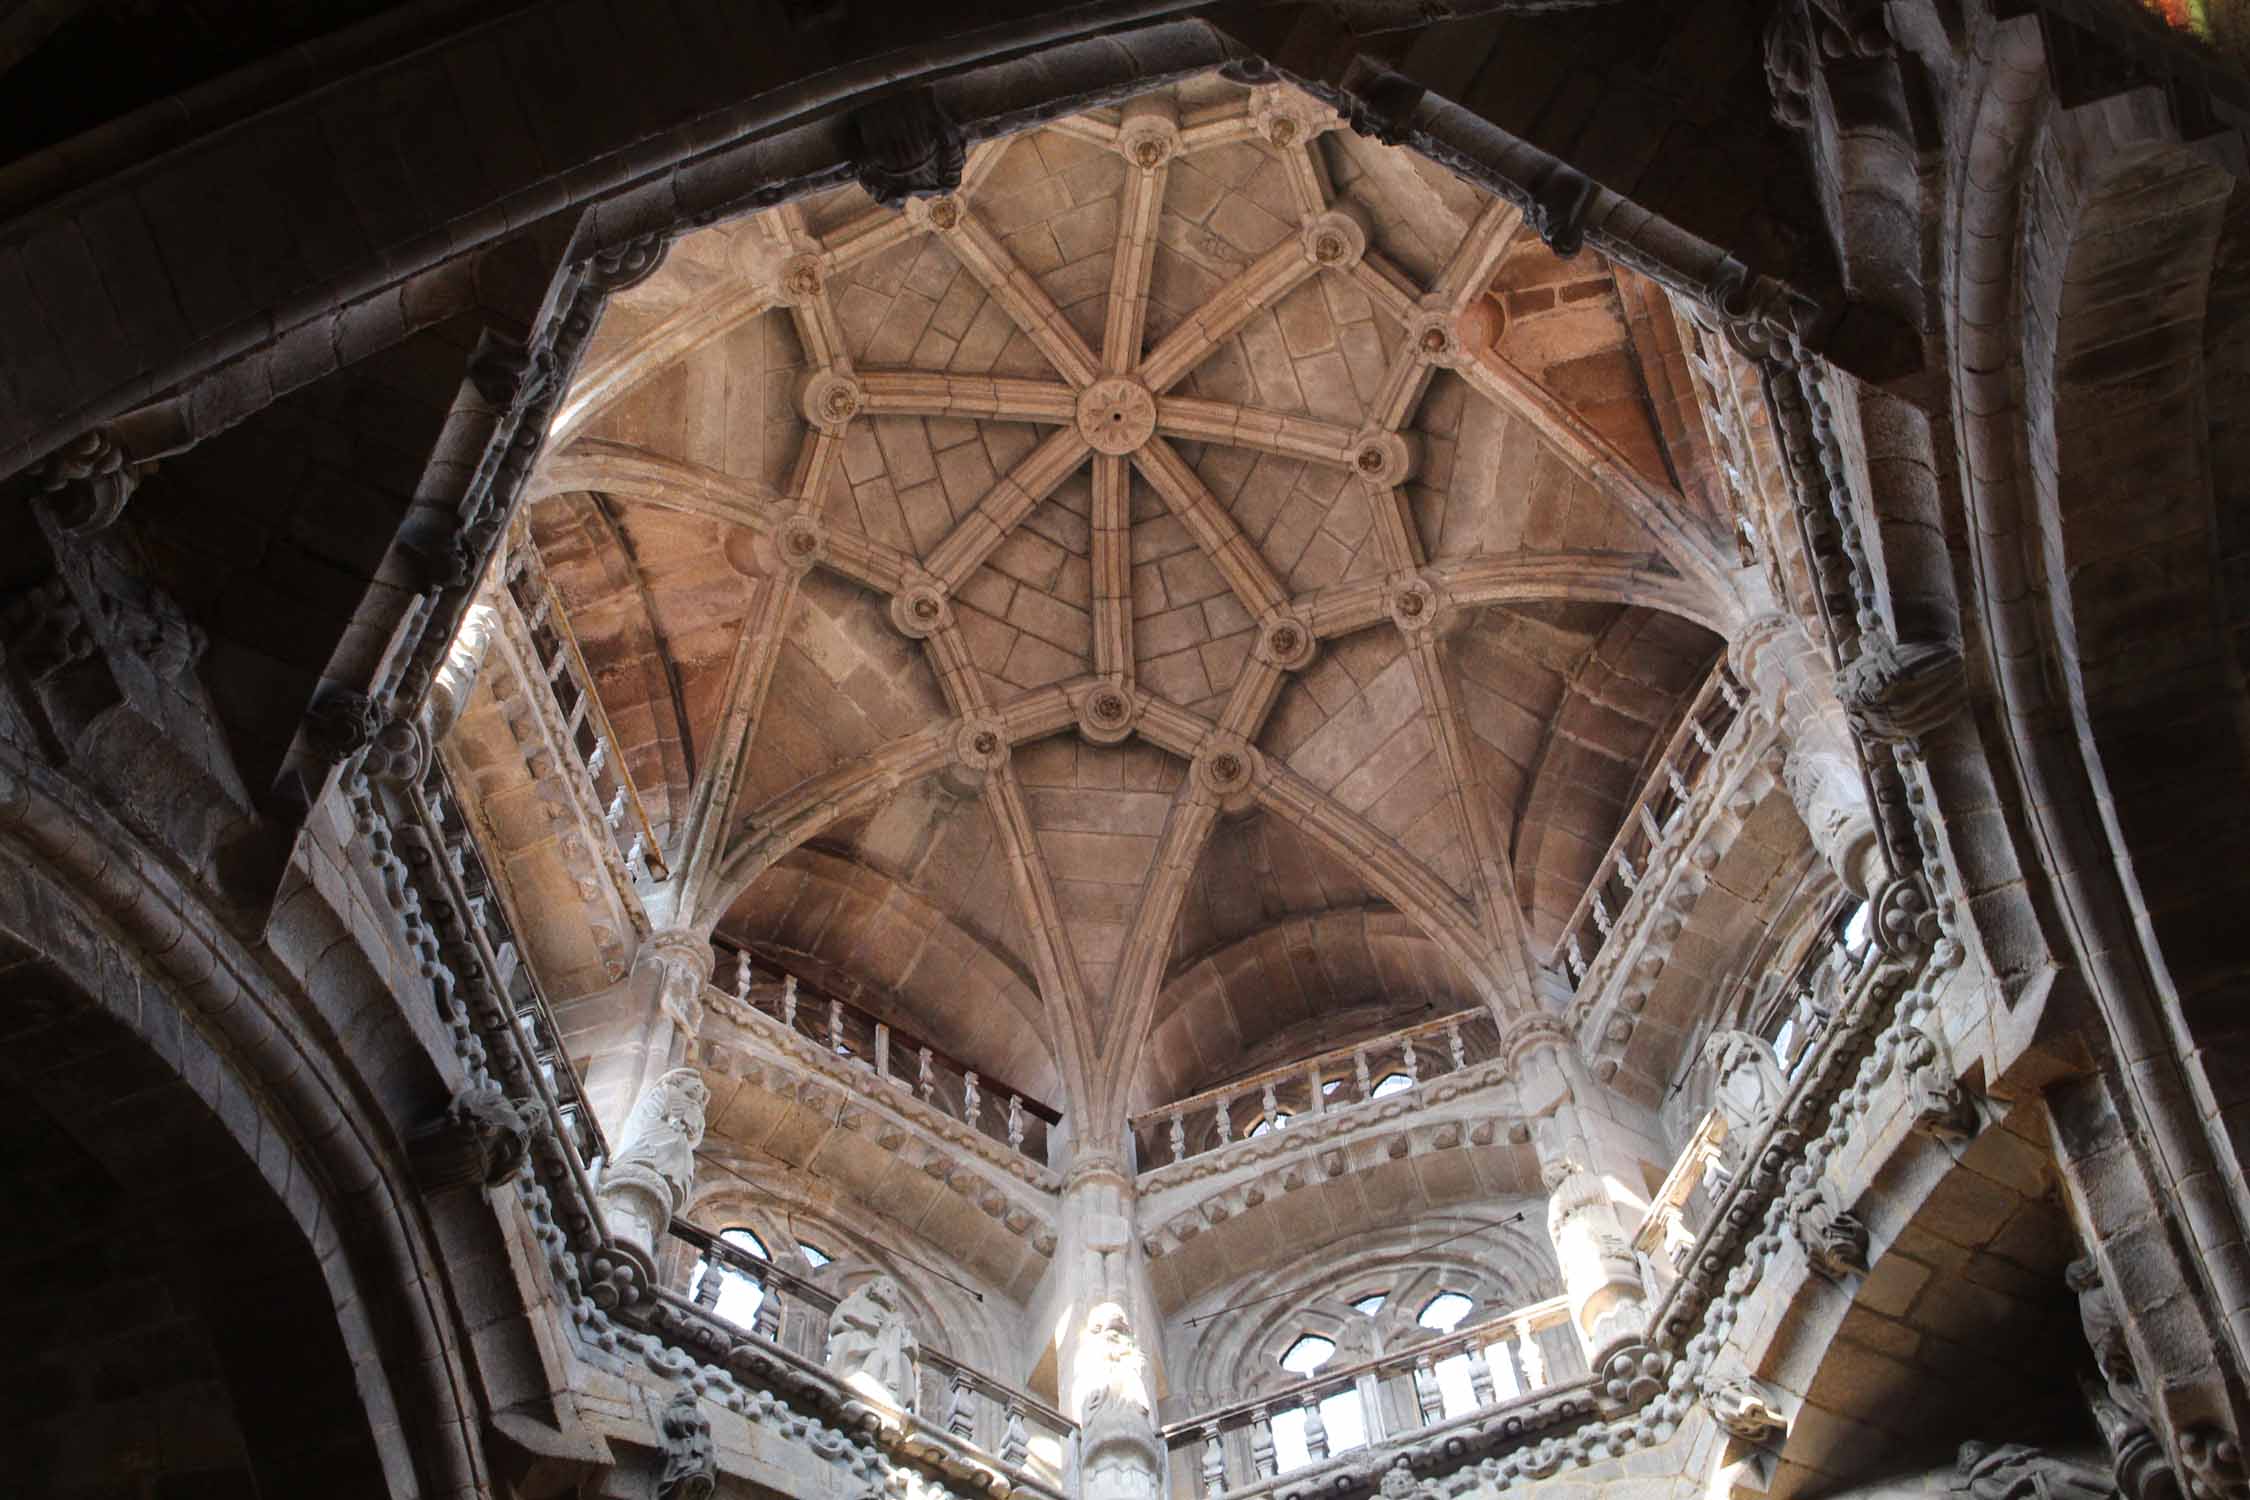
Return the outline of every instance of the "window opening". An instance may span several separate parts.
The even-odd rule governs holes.
[[[1475,1305],[1473,1299],[1460,1293],[1447,1291],[1436,1294],[1422,1309],[1417,1320],[1420,1326],[1443,1332],[1451,1332],[1464,1320]]]
[[[1382,1307],[1386,1299],[1386,1294],[1379,1292],[1362,1296],[1351,1303],[1352,1307],[1363,1315],[1372,1316]]]
[[[1332,1096],[1341,1088],[1343,1080],[1339,1079],[1331,1079],[1324,1081],[1322,1087],[1323,1098]]]
[[[1283,1354],[1280,1361],[1283,1368],[1299,1375],[1310,1375],[1333,1355],[1336,1347],[1333,1341],[1317,1335],[1307,1334],[1296,1339]]]
[[[1278,1111],[1275,1115],[1269,1118],[1262,1117],[1246,1132],[1247,1138],[1256,1138],[1264,1136],[1277,1126],[1284,1125],[1293,1117],[1287,1111]]]
[[[809,1243],[800,1241],[798,1247],[804,1258],[816,1269],[829,1265],[833,1259],[829,1254]]]
[[[1370,1093],[1370,1097],[1379,1098],[1400,1092],[1413,1086],[1413,1082],[1404,1072],[1390,1072],[1376,1082]]]
[[[750,1328],[767,1292],[758,1280],[741,1270],[706,1257],[698,1281],[699,1292],[704,1280],[714,1275],[721,1277],[716,1301],[710,1305],[717,1315],[744,1328]],[[720,1230],[719,1239],[763,1261],[772,1258],[762,1240],[748,1227],[735,1226]]]
[[[1862,902],[1856,906],[1843,924],[1842,935],[1846,949],[1855,954],[1864,952],[1870,939],[1870,923],[1871,909],[1868,903]]]

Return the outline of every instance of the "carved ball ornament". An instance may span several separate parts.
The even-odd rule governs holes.
[[[1310,664],[1316,652],[1317,642],[1312,630],[1296,615],[1277,611],[1262,623],[1256,650],[1259,657],[1274,666],[1286,671],[1297,671]]]
[[[808,571],[826,554],[826,529],[811,515],[795,515],[786,519],[777,530],[776,537],[779,552],[785,566],[796,572]]]
[[[1010,745],[1004,727],[998,720],[981,716],[964,720],[955,733],[955,758],[963,765],[973,770],[990,771],[1005,764],[1010,755]]]
[[[1101,685],[1086,693],[1080,705],[1079,725],[1082,736],[1096,744],[1114,744],[1122,742],[1132,733],[1139,706],[1132,694],[1120,685]]]
[[[854,379],[831,371],[823,371],[812,376],[804,386],[801,401],[802,414],[810,425],[824,432],[838,432],[863,409],[865,400],[863,391]]]
[[[952,618],[949,601],[938,585],[929,580],[908,585],[892,600],[891,613],[895,627],[910,638],[924,639],[948,626]]]

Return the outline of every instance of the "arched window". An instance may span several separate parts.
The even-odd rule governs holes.
[[[798,1247],[800,1252],[809,1264],[817,1270],[831,1263],[833,1258],[826,1252],[809,1243],[800,1241]]]
[[[1442,1332],[1450,1332],[1460,1324],[1474,1308],[1474,1300],[1457,1292],[1441,1291],[1425,1304],[1417,1318],[1420,1326]]]
[[[1383,1305],[1386,1299],[1386,1293],[1376,1292],[1357,1298],[1351,1304],[1355,1310],[1364,1315],[1373,1316]]]
[[[1271,1118],[1263,1117],[1256,1121],[1246,1133],[1246,1138],[1256,1138],[1264,1136],[1277,1126],[1284,1125],[1293,1117],[1286,1111],[1278,1111]]]
[[[699,1270],[695,1296],[721,1317],[746,1329],[750,1328],[765,1295],[764,1287],[756,1278],[735,1266],[706,1255]],[[770,1253],[758,1235],[747,1227],[733,1226],[721,1230],[718,1239],[762,1261],[771,1261]],[[718,1277],[714,1301],[707,1290],[712,1277]]]
[[[1325,1397],[1319,1404],[1331,1454],[1364,1445],[1366,1436],[1364,1420],[1357,1391],[1348,1389]],[[1284,1473],[1307,1465],[1312,1461],[1305,1438],[1306,1410],[1301,1407],[1276,1415],[1272,1420],[1277,1466]],[[1279,1359],[1283,1368],[1303,1378],[1312,1375],[1331,1360],[1337,1348],[1333,1340],[1309,1332],[1295,1339]]]
[[[1413,1086],[1413,1081],[1404,1073],[1395,1071],[1385,1075],[1375,1083],[1370,1093],[1370,1098],[1381,1098],[1404,1090]]]

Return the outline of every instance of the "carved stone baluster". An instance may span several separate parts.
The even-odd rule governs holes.
[[[834,1055],[842,1055],[844,1048],[844,1017],[842,1001],[832,999],[829,1006],[827,1033],[829,1050]]]
[[[1661,831],[1647,803],[1643,801],[1638,810],[1638,818],[1643,832],[1652,847],[1661,839]]]
[[[1504,1369],[1511,1396],[1527,1394],[1530,1387],[1518,1358],[1518,1351],[1513,1341],[1504,1333],[1497,1336],[1485,1351],[1489,1359],[1496,1359]],[[1496,1379],[1499,1371],[1494,1371]]]
[[[1566,959],[1573,983],[1582,981],[1586,971],[1587,964],[1578,935],[1574,932],[1569,939]]]
[[[1007,1142],[1012,1149],[1021,1150],[1026,1130],[1025,1112],[1020,1097],[1010,1094],[1008,1103],[1007,1116]]]
[[[1261,1103],[1261,1117],[1267,1124],[1277,1124],[1279,1112],[1274,1086],[1269,1080],[1262,1088]]]
[[[966,1439],[973,1438],[974,1404],[973,1389],[962,1370],[957,1366],[952,1369],[950,1380],[950,1400],[945,1429],[952,1435]]]
[[[1441,1421],[1444,1416],[1442,1391],[1435,1372],[1434,1365],[1427,1355],[1417,1360],[1413,1368],[1413,1381],[1419,1416],[1422,1425],[1429,1426]]]
[[[1177,1163],[1185,1160],[1187,1155],[1184,1122],[1181,1111],[1175,1109],[1171,1115],[1169,1125],[1169,1140],[1173,1162]]]
[[[734,993],[737,1000],[747,1004],[749,991],[753,977],[750,956],[745,952],[737,954],[737,962],[734,984]]]
[[[1453,1068],[1456,1072],[1464,1070],[1467,1066],[1465,1043],[1458,1018],[1447,1021],[1446,1035]]]
[[[785,975],[781,1005],[781,1019],[784,1026],[793,1030],[795,1025],[798,1000],[796,975]]]
[[[624,857],[629,876],[637,882],[649,879],[647,860],[648,846],[645,832],[636,831]]]
[[[768,1284],[753,1315],[752,1330],[753,1334],[776,1344],[780,1343],[782,1335],[782,1300],[778,1286]]]
[[[1516,1351],[1523,1378],[1523,1390],[1527,1393],[1545,1388],[1547,1382],[1544,1355],[1536,1341],[1533,1330],[1527,1321],[1519,1321],[1515,1326],[1517,1336]]]
[[[1007,1407],[999,1456],[1008,1467],[1020,1468],[1028,1458],[1029,1442],[1023,1409],[1019,1404],[1012,1402]]]
[[[1718,748],[1699,719],[1690,718],[1689,727],[1691,736],[1707,756],[1715,756]]]
[[[961,1119],[973,1128],[978,1128],[981,1102],[980,1080],[976,1071],[965,1072]]]
[[[1723,671],[1717,678],[1717,690],[1732,714],[1740,714],[1744,701],[1739,691]]]
[[[1673,815],[1677,815],[1690,799],[1690,790],[1676,766],[1667,763],[1665,769],[1669,787],[1675,799]]]
[[[934,1058],[932,1049],[925,1046],[919,1050],[916,1093],[926,1104],[931,1102],[935,1091]]]
[[[716,1306],[726,1274],[722,1263],[714,1257],[708,1256],[702,1261],[702,1274],[696,1285],[692,1300],[699,1306],[708,1310]]]
[[[1204,1500],[1212,1500],[1226,1490],[1227,1484],[1224,1448],[1218,1427],[1213,1425],[1205,1429],[1205,1441],[1200,1462],[1200,1479]]]
[[[1482,1347],[1472,1347],[1469,1351],[1470,1373],[1473,1399],[1476,1407],[1481,1409],[1494,1405],[1497,1400],[1496,1386],[1488,1350]]]
[[[1305,1406],[1304,1438],[1310,1459],[1317,1463],[1325,1460],[1329,1455],[1329,1440],[1318,1399],[1310,1399]]]
[[[1372,1094],[1371,1072],[1368,1058],[1364,1048],[1354,1048],[1354,1063],[1355,1077],[1359,1098],[1363,1102],[1370,1098]]]
[[[877,1023],[875,1028],[873,1066],[878,1077],[888,1078],[889,1074],[890,1029],[887,1024]]]
[[[613,831],[621,826],[626,809],[626,796],[624,788],[620,784],[605,814],[605,822]]]
[[[587,759],[586,764],[589,777],[599,779],[606,765],[609,748],[606,739],[598,737],[593,750]],[[586,695],[581,694],[579,706],[573,715],[573,723],[584,712],[587,700]]]
[[[1613,927],[1613,919],[1600,892],[1596,891],[1592,903],[1592,912],[1597,928],[1606,939]]]
[[[1214,1125],[1217,1142],[1222,1146],[1228,1141],[1230,1134],[1230,1114],[1227,1099],[1223,1095],[1214,1103]]]
[[[1270,1479],[1278,1473],[1274,1435],[1272,1429],[1270,1413],[1262,1409],[1253,1416],[1251,1444],[1253,1470],[1257,1479]]]
[[[1325,1082],[1320,1064],[1316,1061],[1307,1065],[1308,1109],[1314,1115],[1324,1114],[1326,1109],[1325,1098]]]
[[[1419,1085],[1419,1057],[1412,1038],[1402,1038],[1401,1047],[1402,1066],[1410,1088]]]
[[[1620,851],[1616,858],[1616,870],[1619,877],[1629,891],[1638,885],[1639,875],[1628,856]]]

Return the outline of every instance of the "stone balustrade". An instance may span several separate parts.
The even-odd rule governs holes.
[[[1573,986],[1582,984],[1636,891],[1650,874],[1656,850],[1692,802],[1699,779],[1719,757],[1719,748],[1742,714],[1744,696],[1723,661],[1716,666],[1688,707],[1623,819],[1616,834],[1549,955],[1549,966],[1568,973]]]
[[[745,953],[721,948],[710,987],[720,993],[720,1010],[762,1036],[779,1032],[794,1041],[780,1046],[777,1055],[799,1060],[818,1055],[824,1071],[853,1075],[855,1085],[870,1074],[896,1091],[887,1097],[914,1117],[943,1119],[949,1136],[962,1125],[1011,1154],[1042,1165],[1047,1161],[1049,1130],[1061,1124],[1061,1116],[1048,1105],[999,1086],[922,1039],[898,1031],[849,1001],[818,993],[794,977],[761,970]]]
[[[501,616],[501,630],[524,645],[543,676],[566,742],[625,866],[635,883],[669,878],[660,846],[618,747],[618,743],[564,610],[557,605],[535,547],[526,543],[511,548],[501,568],[503,587],[487,590],[486,597]]]
[[[1371,1359],[1321,1368],[1283,1391],[1239,1401],[1165,1425],[1161,1432],[1171,1456],[1171,1494],[1212,1497],[1258,1492],[1286,1477],[1299,1487],[1319,1488],[1319,1469],[1337,1453],[1422,1440],[1450,1424],[1492,1416],[1504,1409],[1537,1404],[1544,1393],[1578,1383],[1584,1372],[1571,1338],[1542,1340],[1540,1333],[1570,1326],[1568,1299],[1558,1296],[1441,1334],[1416,1330],[1414,1343]]]
[[[1140,1173],[1147,1174],[1293,1127],[1300,1130],[1383,1098],[1399,1096],[1411,1103],[1425,1099],[1423,1085],[1465,1072],[1497,1057],[1501,1051],[1497,1025],[1488,1011],[1472,1008],[1229,1082],[1132,1117],[1130,1122]]]
[[[1078,1426],[1052,1407],[924,1342],[917,1356],[918,1386],[909,1396],[909,1412],[923,1423],[960,1439],[1047,1484],[1061,1488],[1071,1467]],[[830,1320],[840,1298],[815,1282],[794,1274],[694,1224],[675,1217],[670,1226],[671,1237],[695,1253],[678,1258],[685,1268],[678,1286],[692,1302],[726,1323],[717,1309],[728,1273],[747,1279],[761,1292],[749,1327],[737,1330],[802,1359],[821,1364],[825,1359]]]

